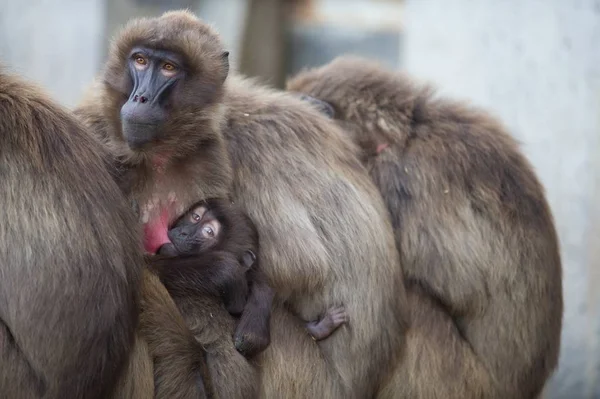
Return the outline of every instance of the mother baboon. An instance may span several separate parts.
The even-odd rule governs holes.
[[[372,62],[356,57],[342,57],[325,66],[302,72],[288,82],[288,90],[305,94],[323,112],[333,117],[363,150],[363,158],[371,176],[382,194],[390,212],[411,301],[413,327],[407,343],[403,392],[412,398],[532,398],[538,395],[557,364],[563,311],[561,265],[555,228],[543,189],[530,165],[502,126],[485,112],[447,99],[434,99],[431,88],[417,85],[406,75],[391,72]]]
[[[272,318],[271,346],[257,359],[261,367],[260,396],[272,398],[361,398],[373,396],[382,388],[406,382],[395,380],[405,340],[406,300],[399,262],[388,215],[381,197],[357,158],[357,149],[335,124],[295,97],[262,87],[228,71],[228,54],[223,48],[217,33],[190,13],[178,11],[157,18],[133,20],[115,39],[107,63],[96,85],[88,93],[78,112],[106,144],[122,168],[131,197],[144,209],[146,228],[146,248],[152,253],[160,244],[165,232],[154,232],[155,219],[177,217],[178,211],[203,198],[230,196],[256,223],[261,239],[260,262],[271,286],[278,292]],[[228,363],[236,356],[222,352],[232,347],[231,337],[206,320],[207,347],[215,385],[222,397],[243,396],[245,382]],[[343,303],[351,321],[328,339],[317,343],[306,333],[300,320],[315,320],[329,308]],[[226,317],[222,308],[216,304],[205,312],[219,318]]]

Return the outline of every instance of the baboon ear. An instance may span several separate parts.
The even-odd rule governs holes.
[[[242,257],[242,261],[244,266],[248,269],[250,269],[255,262],[256,260],[256,255],[251,250],[247,250]]]
[[[335,111],[332,105],[327,102],[305,94],[300,95],[301,100],[311,103],[320,112],[326,116],[333,119],[335,116]]]
[[[224,77],[223,80],[224,82],[227,77],[229,72],[229,51],[224,51],[221,56],[223,64],[224,73]]]

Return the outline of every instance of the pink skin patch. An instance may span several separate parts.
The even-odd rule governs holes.
[[[163,154],[161,155],[155,155],[152,159],[152,163],[155,169],[162,170],[164,169],[170,157],[167,155]]]
[[[144,224],[144,249],[151,254],[155,254],[162,245],[170,242],[167,234],[169,219],[169,213],[167,208],[163,208],[159,216],[158,217],[148,221],[148,223]]]
[[[170,198],[168,206],[162,206],[159,216],[151,219],[146,223],[144,225],[144,249],[151,254],[155,254],[163,244],[170,243],[170,241],[167,234],[169,221],[169,211],[176,203],[175,197],[174,195]],[[153,167],[160,175],[164,173],[164,169],[169,159],[169,154],[163,154],[161,155],[155,155],[152,160]],[[155,204],[150,206],[150,208],[157,205]]]
[[[390,145],[386,143],[382,144],[380,144],[378,145],[376,150],[377,154],[379,154]]]

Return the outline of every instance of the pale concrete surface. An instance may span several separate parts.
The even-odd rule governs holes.
[[[380,0],[375,2],[368,0],[312,0],[297,3],[296,7],[291,7],[290,25],[288,29],[288,42],[286,52],[286,74],[290,76],[305,68],[320,66],[343,54],[352,54],[378,60],[390,68],[399,68],[402,51],[402,35],[403,5],[399,0]]]
[[[489,109],[503,120],[517,138],[522,141],[524,151],[535,166],[546,188],[560,234],[564,273],[565,312],[562,351],[559,369],[547,390],[546,399],[567,398],[600,398],[600,348],[597,340],[600,335],[600,262],[599,258],[600,216],[600,85],[600,2],[589,0],[501,0],[407,0],[405,12],[405,39],[404,66],[416,76],[438,83],[442,93],[470,100]]]

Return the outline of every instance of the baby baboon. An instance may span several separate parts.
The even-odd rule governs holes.
[[[270,342],[270,332],[269,328],[273,291],[266,283],[255,254],[259,253],[258,234],[252,221],[231,203],[220,199],[208,199],[195,205],[174,223],[168,232],[169,243],[164,244],[159,250],[159,254],[168,256],[153,258],[153,266],[169,291],[178,302],[191,303],[186,307],[194,318],[194,296],[210,294],[223,296],[229,313],[242,314],[234,336],[235,347],[246,356],[251,357],[263,351]],[[321,340],[330,336],[339,326],[348,320],[343,305],[328,310],[323,317],[318,320],[306,323],[306,328],[315,340]],[[243,308],[248,284],[251,292],[244,308]],[[238,283],[242,273],[244,280],[242,284]]]
[[[258,384],[231,352],[234,348],[227,333],[234,320],[208,295],[204,300],[201,344],[206,347],[215,388],[221,397],[240,397],[258,385],[262,397],[300,397],[361,398],[372,395],[400,371],[398,362],[403,351],[407,319],[406,298],[393,233],[383,201],[358,158],[356,148],[335,124],[294,96],[262,87],[228,72],[228,56],[217,33],[187,11],[169,12],[158,18],[138,19],[128,24],[114,42],[105,70],[77,112],[98,133],[128,176],[129,195],[142,205],[155,195],[159,200],[147,220],[150,224],[165,211],[169,222],[201,198],[231,198],[255,223],[261,237],[260,264],[270,286],[276,291],[271,319],[271,345],[257,357],[262,370]],[[314,320],[336,305],[342,303],[353,322],[338,329],[329,339],[315,343],[307,333],[301,320]],[[147,250],[154,253],[161,244],[160,235],[148,230]],[[173,206],[167,199],[174,192]]]
[[[230,313],[240,317],[234,336],[235,347],[246,356],[251,357],[266,349],[270,342],[270,322],[273,292],[266,282],[256,257],[259,250],[259,238],[255,227],[251,220],[229,201],[221,199],[207,199],[193,205],[190,210],[183,214],[168,231],[169,242],[160,247],[159,254],[164,256],[156,257],[151,261],[161,280],[180,307],[186,309],[185,316],[192,319],[191,325],[198,325],[195,309],[197,305],[196,299],[205,295],[212,295],[223,298],[226,308]]]
[[[0,257],[0,398],[105,398],[112,394],[132,350],[138,317],[138,289],[143,262],[133,214],[103,161],[103,150],[79,121],[39,90],[15,77],[0,71]]]
[[[374,63],[356,57],[342,57],[325,66],[300,73],[288,82],[288,89],[303,95],[323,113],[335,119],[363,150],[363,159],[390,212],[411,301],[413,328],[408,341],[405,378],[397,381],[400,390],[415,398],[531,398],[538,395],[557,364],[563,311],[561,265],[555,228],[544,191],[530,165],[502,126],[485,112],[450,100],[433,99],[431,89],[414,84],[407,76],[386,70]]]

